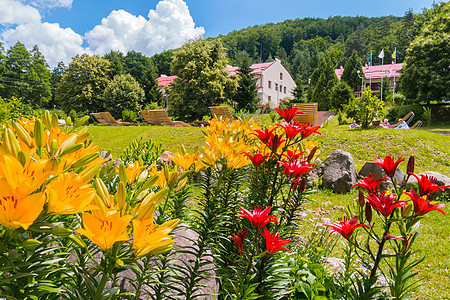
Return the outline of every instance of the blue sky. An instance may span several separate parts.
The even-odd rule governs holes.
[[[276,1],[262,0],[161,0],[96,1],[88,0],[0,0],[0,40],[10,46],[20,39],[29,49],[37,43],[51,65],[61,60],[69,62],[72,56],[78,53],[103,54],[112,49],[124,52],[132,50],[139,51],[149,56],[167,49],[180,47],[185,41],[200,36],[212,37],[250,26],[298,18],[309,17],[325,18],[336,15],[347,16],[382,16],[389,15],[402,16],[409,8],[418,13],[425,7],[430,8],[433,0],[381,0],[377,1],[337,0],[280,0]]]

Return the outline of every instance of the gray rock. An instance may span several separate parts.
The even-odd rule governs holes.
[[[323,171],[322,183],[325,188],[332,189],[336,193],[346,193],[351,190],[351,186],[356,183],[356,171],[354,161],[350,153],[340,150],[335,150],[330,153],[327,160],[324,164]]]
[[[172,160],[175,154],[171,152],[167,151],[164,151],[159,158],[159,162],[162,166],[167,165],[170,167],[174,166],[174,162]]]
[[[375,176],[375,180],[380,179],[386,176],[386,174],[382,168],[378,165],[374,164],[371,162],[366,162],[362,168],[359,172],[358,175],[362,177],[365,177],[371,174]],[[397,168],[395,173],[394,176],[394,180],[396,180],[397,184],[398,187],[402,185],[405,177],[405,175],[401,169]],[[387,178],[387,181],[383,182],[380,186],[380,190],[385,190],[389,188],[394,188],[393,184],[389,178]]]
[[[311,189],[321,176],[323,176],[323,165],[321,160],[317,158],[314,162],[317,166],[312,171],[308,173],[307,177],[306,186]]]

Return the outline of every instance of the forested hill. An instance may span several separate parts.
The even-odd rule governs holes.
[[[317,66],[321,56],[326,52],[333,51],[333,60],[337,67],[345,64],[346,59],[350,57],[354,49],[362,60],[367,60],[372,50],[373,64],[382,64],[377,56],[381,49],[385,48],[385,62],[390,63],[393,51],[397,47],[397,62],[402,62],[405,56],[406,49],[412,40],[419,33],[422,14],[414,14],[409,10],[403,17],[390,16],[378,17],[345,17],[337,16],[326,19],[309,18],[290,20],[274,24],[270,23],[234,31],[226,35],[217,36],[222,41],[232,62],[235,62],[241,51],[247,52],[255,62],[263,62],[278,57],[289,70],[297,81],[305,81]]]

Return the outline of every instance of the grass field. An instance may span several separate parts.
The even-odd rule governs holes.
[[[320,157],[323,161],[332,150],[339,149],[350,152],[355,162],[358,171],[366,161],[375,161],[377,157],[383,157],[390,155],[397,159],[401,154],[407,159],[409,155],[416,155],[416,173],[428,170],[450,176],[450,135],[444,135],[430,132],[426,129],[414,130],[378,129],[364,130],[351,130],[346,126],[336,126],[335,121],[331,121],[325,128],[320,129],[322,135],[313,137],[320,141]],[[425,260],[418,268],[419,274],[424,279],[423,284],[415,295],[413,299],[450,299],[450,254],[448,238],[450,233],[450,223],[448,217],[433,211],[424,218],[419,229],[420,237],[415,247],[422,250],[417,254],[426,256]],[[103,150],[111,150],[114,157],[118,157],[133,139],[141,137],[151,140],[156,143],[161,143],[164,149],[174,152],[179,150],[182,143],[189,152],[203,144],[203,140],[201,128],[187,127],[167,127],[155,126],[121,127],[89,126],[93,141]],[[355,192],[344,195],[337,195],[325,190],[319,190],[313,197],[314,201],[308,204],[309,216],[315,216],[314,211],[320,209],[322,216],[335,220],[345,214],[337,206],[344,207],[356,198]],[[260,121],[268,123],[268,116],[259,116]],[[431,130],[448,130],[448,128],[440,127]],[[405,171],[406,161],[399,166]],[[449,207],[445,207],[444,212],[450,213]],[[305,224],[305,229],[309,228],[310,224]],[[338,255],[339,249],[333,255]]]

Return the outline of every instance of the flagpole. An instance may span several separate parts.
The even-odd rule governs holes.
[[[393,103],[395,106],[395,90],[396,86],[395,79],[395,74],[393,76],[394,81],[393,84]],[[395,46],[394,55],[394,69],[395,67],[397,54],[396,52],[396,48]],[[394,71],[395,72],[395,68]]]
[[[382,76],[381,81],[381,91],[380,96],[382,102],[383,99],[383,77],[385,76]],[[382,68],[384,64],[384,47],[382,50]],[[383,71],[383,68],[382,69]]]

